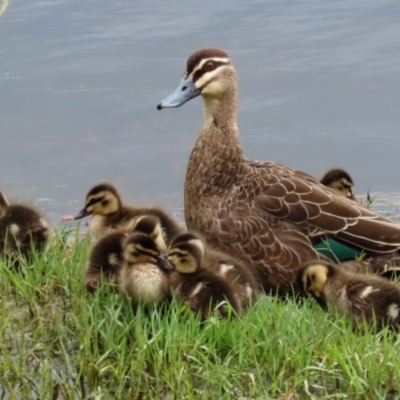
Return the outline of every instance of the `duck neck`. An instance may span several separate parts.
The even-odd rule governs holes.
[[[215,157],[215,161],[219,162],[223,161],[228,162],[234,159],[243,158],[243,152],[238,137],[237,116],[238,98],[237,87],[234,85],[222,95],[214,96],[203,95],[203,108],[204,116],[202,130],[198,139],[206,149],[207,149],[209,159],[211,154]]]
[[[202,129],[190,156],[186,178],[186,182],[196,182],[196,185],[188,185],[187,190],[192,190],[197,195],[214,195],[227,190],[236,183],[237,176],[239,175],[245,158],[238,137],[238,130],[236,121],[237,113],[237,91],[235,87],[217,98],[203,95],[204,109],[204,119]]]
[[[204,116],[203,125],[203,129],[206,129],[210,126],[214,125],[223,129],[228,129],[237,136],[238,131],[237,128],[237,118],[238,98],[237,87],[233,86],[221,95],[215,96],[203,94],[203,112]]]

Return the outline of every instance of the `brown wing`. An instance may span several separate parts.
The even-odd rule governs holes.
[[[245,216],[234,213],[221,220],[216,220],[214,225],[210,232],[214,238],[220,237],[221,244],[229,243],[229,251],[241,259],[247,258],[249,263],[264,263],[267,259],[269,264],[267,267],[274,266],[288,270],[297,268],[303,259],[319,258],[318,253],[312,248],[310,240],[305,236],[298,232],[285,229],[270,230],[267,222],[255,215]]]
[[[240,198],[246,193],[248,198],[253,197],[253,208],[268,214],[274,218],[297,226],[300,231],[312,237],[323,234],[336,235],[339,239],[374,253],[389,253],[400,249],[400,226],[354,202],[338,195],[309,175],[300,171],[293,170],[282,165],[268,162],[259,163],[255,162],[247,162],[248,169],[243,183],[236,188],[235,197]]]

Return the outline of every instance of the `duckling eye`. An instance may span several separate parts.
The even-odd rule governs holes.
[[[108,200],[103,200],[101,203],[103,207],[104,205],[104,207],[108,205],[109,201]]]
[[[205,65],[204,68],[206,71],[210,71],[214,69],[214,63],[212,61],[208,61]]]

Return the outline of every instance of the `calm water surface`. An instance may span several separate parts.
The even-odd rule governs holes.
[[[201,99],[195,99],[180,109],[157,111],[155,104],[177,87],[188,54],[203,46],[221,46],[231,54],[241,80],[239,124],[241,139],[247,158],[274,160],[319,176],[328,168],[338,166],[348,169],[356,183],[356,193],[375,192],[400,193],[400,2],[376,0],[314,2],[306,1],[233,1],[203,2],[119,0],[113,2],[101,0],[11,0],[8,9],[0,19],[0,186],[13,198],[19,198],[39,204],[56,223],[62,214],[74,214],[82,207],[85,194],[90,187],[100,181],[107,180],[117,183],[127,201],[162,204],[179,213],[183,204],[183,184],[187,160],[202,120]]]

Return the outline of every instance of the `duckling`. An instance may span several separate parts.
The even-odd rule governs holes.
[[[206,248],[199,236],[193,233],[186,233],[177,236],[173,241],[169,250],[168,259],[175,268],[170,274],[170,283],[172,290],[180,301],[188,301],[192,310],[199,313],[204,317],[221,302],[229,302],[238,314],[243,313],[248,304],[254,299],[256,284],[253,278],[242,270],[238,263],[233,263],[231,259],[222,253]],[[225,304],[217,309],[221,317],[225,317],[229,314]]]
[[[30,206],[22,204],[10,204],[5,194],[0,191],[0,252],[14,257],[18,252],[25,257],[29,255],[31,248],[33,248],[37,251],[43,250],[49,235],[49,226],[44,216],[37,210]]]
[[[341,314],[346,315],[357,322],[364,321],[371,324],[375,321],[378,329],[388,326],[393,329],[398,330],[400,326],[400,287],[395,283],[379,277],[371,275],[358,274],[347,270],[327,261],[310,261],[303,265],[299,271],[297,276],[299,287],[303,289],[304,294],[312,296],[323,309],[327,309],[327,303],[333,305]]]
[[[88,265],[86,271],[86,277],[85,286],[89,291],[93,291],[97,289],[103,276],[103,280],[112,283],[116,283],[118,277],[124,260],[123,251],[123,240],[128,236],[128,232],[118,230],[114,230],[101,238],[97,241],[90,252]],[[160,220],[157,217],[145,215],[136,219],[131,232],[142,233],[150,236],[156,244],[161,253],[165,253],[167,248],[163,237],[163,233]]]
[[[167,246],[165,242],[164,233],[162,228],[160,218],[150,215],[145,215],[137,218],[134,222],[133,228],[133,232],[143,233],[149,236],[153,239],[157,246],[159,250],[163,254],[167,252]]]
[[[120,274],[120,290],[131,299],[136,306],[139,302],[150,303],[162,302],[169,299],[170,293],[167,270],[173,268],[164,255],[162,255],[155,241],[149,236],[142,233],[132,233],[123,241],[124,261]]]
[[[161,208],[155,207],[136,207],[123,204],[118,190],[111,183],[103,183],[95,186],[87,193],[85,201],[85,207],[73,218],[76,220],[92,215],[90,223],[90,230],[96,239],[115,229],[126,229],[129,231],[135,224],[134,220],[138,217],[144,215],[150,215],[154,216],[160,220],[163,231],[163,236],[168,244],[174,236],[182,232],[183,228]]]
[[[87,266],[85,274],[85,286],[88,291],[93,292],[99,287],[102,279],[112,284],[117,284],[120,271],[124,260],[122,247],[123,239],[127,237],[126,233],[122,231],[114,231],[104,236],[95,243],[90,252]]]
[[[320,181],[323,185],[331,189],[340,195],[355,201],[357,201],[353,193],[354,185],[353,181],[350,175],[345,171],[341,169],[331,169],[324,174]]]

